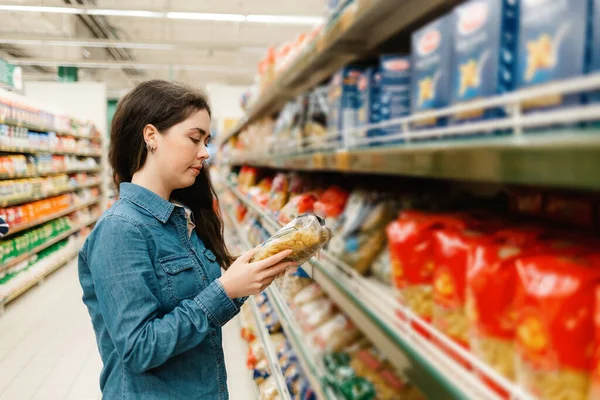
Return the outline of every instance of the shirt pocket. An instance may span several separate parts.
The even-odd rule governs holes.
[[[220,266],[217,261],[215,254],[209,249],[205,248],[203,251],[205,257],[207,261],[208,266],[207,266],[209,277],[210,275],[211,280],[218,279],[221,275],[221,270]]]
[[[159,262],[166,276],[168,289],[171,299],[177,304],[184,300],[195,297],[201,290],[200,276],[196,270],[194,261],[189,255],[174,255],[161,258]]]

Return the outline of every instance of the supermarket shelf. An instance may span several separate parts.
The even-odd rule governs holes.
[[[10,126],[27,128],[29,130],[37,132],[54,132],[60,136],[66,136],[75,138],[80,139],[87,139],[93,141],[99,142],[103,139],[99,136],[94,136],[94,137],[76,134],[72,132],[64,131],[56,131],[55,129],[42,127],[24,123],[10,119],[6,119],[0,118],[0,124],[8,125]]]
[[[96,222],[96,220],[100,217],[96,216],[83,223],[81,223],[57,236],[57,237],[51,239],[36,247],[30,251],[12,259],[0,265],[0,271],[4,271],[17,265],[43,250],[63,240],[73,234],[79,232],[83,228],[88,226]]]
[[[297,95],[313,87],[342,67],[368,53],[391,37],[402,32],[408,32],[417,22],[427,20],[448,10],[462,0],[353,0],[341,14],[327,25],[326,31],[314,46],[300,55],[288,69],[280,74],[279,78],[260,97],[241,121],[221,139],[221,144],[238,133],[254,121],[274,113],[281,109],[287,101],[294,99]]]
[[[3,237],[5,238],[9,237],[17,233],[31,228],[45,223],[58,218],[68,215],[73,212],[93,205],[98,203],[100,201],[96,199],[77,205],[71,207],[58,213],[48,216],[44,218],[33,221],[29,223],[16,225],[11,227],[9,233]]]
[[[363,277],[331,256],[327,251],[321,251],[322,260],[313,259],[309,262],[313,267],[312,276],[338,305],[402,373],[429,398],[474,399],[500,399],[499,395],[488,388],[474,372],[464,368],[415,330],[412,326],[416,324],[434,338],[443,343],[469,362],[473,368],[501,387],[511,395],[511,399],[528,400],[532,398],[520,388],[505,379],[440,333],[397,302],[391,289],[373,280]],[[263,225],[272,235],[281,225],[231,185],[230,190],[254,213],[261,217],[261,221],[269,223]],[[408,319],[401,322],[395,312],[402,312]]]
[[[0,152],[10,153],[25,154],[43,154],[68,155],[83,156],[94,157],[101,157],[101,152],[90,152],[92,151],[82,152],[65,150],[49,149],[41,149],[22,147],[0,146]]]
[[[494,97],[372,125],[356,130],[330,133],[325,138],[306,138],[300,143],[293,141],[277,143],[272,153],[254,154],[234,153],[222,162],[233,165],[243,164],[286,169],[383,174],[521,184],[534,184],[589,189],[600,189],[600,123],[600,105],[594,104],[523,114],[522,103],[542,97],[578,94],[600,89],[600,74],[592,74]],[[496,109],[500,107],[511,111],[504,117],[471,122],[467,124],[421,129],[410,129],[413,124],[427,120],[487,109]],[[360,138],[366,129],[394,128],[398,133],[382,137]]]
[[[9,174],[0,174],[0,180],[18,179],[31,178],[51,176],[63,174],[91,173],[98,173],[102,171],[102,169],[98,167],[99,168],[91,168],[69,169],[65,169],[61,170],[59,169],[50,171],[38,172],[17,173]]]
[[[248,300],[249,303],[256,321],[257,332],[260,339],[262,341],[272,376],[274,377],[278,388],[279,395],[282,400],[291,400],[291,396],[289,392],[282,372],[274,349],[271,342],[270,336],[264,323],[257,305],[253,295]]]
[[[8,296],[0,300],[0,317],[4,312],[4,307],[9,303],[17,298],[38,284],[44,281],[44,279],[50,275],[63,266],[69,263],[70,260],[77,256],[78,251],[76,251],[66,255],[66,256],[59,260],[52,266],[45,271],[36,278],[29,281],[27,283],[15,290]]]
[[[70,188],[56,191],[49,192],[42,194],[30,197],[18,198],[8,200],[0,201],[0,207],[7,207],[27,203],[48,198],[88,188],[99,186],[102,184],[99,180],[95,182],[87,183],[78,185]]]
[[[303,369],[313,389],[316,393],[318,399],[336,400],[337,398],[329,388],[323,385],[324,381],[324,375],[315,361],[315,358],[310,349],[305,346],[302,333],[295,323],[288,306],[282,298],[278,288],[274,284],[266,290],[267,294],[278,315],[287,337],[291,342],[300,361]],[[241,230],[241,227],[237,224],[232,212],[229,208],[223,207],[233,225],[236,236],[240,238],[246,249],[254,247],[249,243],[248,239]]]

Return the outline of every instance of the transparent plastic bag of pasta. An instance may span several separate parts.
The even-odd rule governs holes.
[[[303,214],[292,221],[277,232],[267,240],[253,258],[253,261],[260,261],[286,250],[290,249],[294,252],[284,260],[286,261],[293,261],[300,265],[306,262],[327,244],[331,238],[332,234],[331,230],[326,226],[323,219],[313,214]]]

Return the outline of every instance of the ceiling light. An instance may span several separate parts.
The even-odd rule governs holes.
[[[203,13],[181,12],[166,12],[166,17],[171,19],[194,20],[222,21],[241,22],[245,21],[245,16],[240,14],[225,14]]]
[[[302,16],[290,16],[268,15],[246,15],[246,22],[270,23],[281,24],[319,25],[317,24],[323,23],[324,19],[320,17]]]
[[[101,9],[85,9],[84,12],[87,15],[110,16],[132,17],[153,18],[164,18],[166,13],[160,12],[149,11],[143,10],[123,10]]]
[[[82,14],[84,10],[76,8],[62,7],[31,6],[7,5],[0,5],[0,11],[27,12],[57,13],[68,14]]]

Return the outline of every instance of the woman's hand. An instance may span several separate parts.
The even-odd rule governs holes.
[[[281,261],[291,254],[293,250],[286,250],[263,260],[256,262],[249,262],[258,250],[258,247],[246,252],[241,256],[230,266],[219,280],[223,286],[225,291],[231,299],[243,297],[260,293],[267,288],[278,275],[282,273],[288,268],[296,266],[296,262],[283,262]]]

